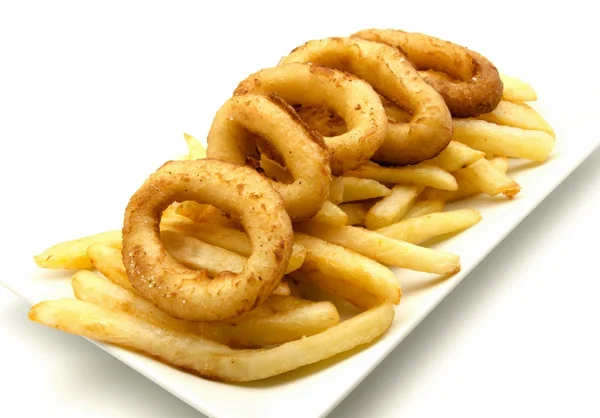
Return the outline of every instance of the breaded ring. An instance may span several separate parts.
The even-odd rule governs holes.
[[[401,49],[416,68],[425,81],[436,89],[443,97],[453,116],[458,117],[474,117],[493,111],[502,98],[503,86],[498,70],[488,59],[478,53],[456,44],[424,34],[405,32],[400,30],[384,29],[371,29],[358,32],[351,36],[391,45]]]
[[[295,49],[286,57],[280,63],[303,62],[316,63],[351,73],[371,84],[376,91],[390,101],[413,115],[409,123],[389,123],[385,141],[373,156],[372,160],[383,163],[399,165],[415,164],[434,157],[442,151],[448,144],[452,135],[452,123],[450,113],[442,97],[430,85],[426,83],[398,49],[385,44],[354,38],[328,38],[320,40],[312,40]]]
[[[250,151],[255,161],[261,160],[257,154],[255,136],[261,138],[262,148],[270,150],[267,154],[279,156],[294,180],[290,185],[270,180],[273,187],[283,198],[286,210],[293,221],[302,221],[312,218],[321,208],[328,197],[331,180],[328,152],[321,136],[312,130],[301,120],[292,107],[273,93],[264,96],[251,94],[234,96],[227,101],[216,114],[207,139],[208,144],[207,157],[244,164]]]
[[[233,95],[276,93],[290,105],[302,104],[333,109],[347,123],[348,131],[341,135],[333,137],[323,137],[329,150],[331,170],[334,175],[356,168],[368,160],[384,141],[387,128],[387,121],[383,107],[376,93],[368,83],[354,76],[316,64],[291,63],[261,70],[251,75],[239,84]]]
[[[128,278],[135,289],[145,298],[164,311],[177,318],[196,321],[206,321],[227,319],[252,310],[266,300],[282,279],[292,252],[293,236],[291,221],[285,210],[282,198],[272,187],[269,181],[251,168],[213,159],[169,161],[151,175],[131,198],[126,209],[123,228],[123,244],[122,255]],[[239,217],[253,245],[253,250],[241,273],[237,274],[225,271],[210,280],[206,270],[194,270],[186,267],[173,258],[165,249],[161,241],[159,227],[161,214],[172,202],[190,200],[212,204],[225,212]]]

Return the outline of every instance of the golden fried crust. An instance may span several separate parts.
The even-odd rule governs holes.
[[[414,164],[435,157],[448,145],[452,134],[452,123],[450,113],[441,95],[421,78],[416,70],[398,48],[381,43],[355,38],[328,38],[310,41],[295,49],[286,57],[281,60],[282,63],[301,62],[317,63],[332,68],[348,72],[366,81],[381,95],[412,115],[408,122],[392,122],[388,117],[388,127],[385,140],[371,158],[377,162],[398,165]]]
[[[383,107],[376,93],[368,83],[350,74],[320,65],[303,63],[288,63],[265,69],[251,75],[241,82],[234,92],[234,96],[241,96],[249,93],[260,94],[275,93],[290,105],[303,105],[330,108],[344,120],[348,128],[342,135],[326,136],[323,139],[329,151],[331,170],[335,176],[358,167],[368,160],[384,141],[387,129],[387,121]]]
[[[244,153],[244,149],[249,149],[254,138],[260,138],[260,150],[277,162],[280,157],[282,166],[286,167],[293,179],[292,184],[284,184],[273,180],[269,180],[276,191],[281,194],[287,211],[292,221],[303,221],[311,218],[319,211],[329,195],[331,179],[331,171],[329,163],[329,154],[320,135],[312,130],[301,120],[292,107],[273,93],[265,95],[246,94],[233,96],[221,107],[214,119],[207,140],[208,144],[207,157],[233,162],[242,163],[247,160],[248,155]],[[239,143],[246,144],[240,147]]]
[[[267,299],[280,282],[284,274],[292,252],[293,236],[291,221],[285,210],[282,198],[271,186],[270,182],[251,168],[213,159],[169,161],[151,175],[131,198],[126,209],[123,228],[123,244],[122,255],[128,277],[134,288],[145,298],[164,311],[177,318],[195,321],[206,321],[227,319],[252,310]],[[210,280],[206,271],[189,269],[173,258],[162,245],[159,228],[161,214],[173,201],[191,201],[211,204],[223,211],[238,216],[253,245],[253,250],[241,273],[237,274],[225,271]]]
[[[412,33],[389,29],[384,30],[376,29],[371,29],[358,32],[351,36],[359,38],[382,43],[400,48],[416,68],[423,79],[437,90],[443,97],[453,116],[458,117],[474,117],[493,111],[501,100],[503,87],[498,70],[489,60],[480,54],[459,45],[420,33]]]

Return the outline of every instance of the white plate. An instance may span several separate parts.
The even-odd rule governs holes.
[[[400,272],[404,296],[393,325],[383,338],[368,347],[349,356],[339,356],[335,360],[306,368],[266,382],[242,385],[234,385],[208,381],[174,369],[155,361],[131,352],[102,344],[97,345],[194,407],[211,417],[258,417],[265,418],[279,416],[285,411],[285,415],[291,417],[314,417],[324,415],[334,407],[374,369],[449,292],[516,226],[599,145],[600,139],[591,123],[587,125],[578,125],[584,120],[594,120],[588,116],[596,110],[585,106],[584,102],[574,98],[566,101],[565,90],[579,91],[581,97],[587,92],[576,88],[572,79],[569,83],[555,83],[565,71],[560,70],[557,65],[563,65],[563,70],[570,69],[570,65],[558,60],[551,62],[556,65],[551,69],[553,74],[544,72],[543,64],[536,66],[532,63],[522,64],[527,52],[525,48],[520,49],[520,57],[506,47],[507,44],[516,44],[518,37],[509,42],[483,31],[467,30],[467,25],[444,25],[434,21],[428,16],[417,23],[418,15],[405,13],[403,4],[402,14],[410,16],[405,23],[411,22],[411,29],[432,33],[457,41],[474,38],[474,50],[479,46],[490,45],[481,51],[498,58],[507,72],[534,81],[534,85],[542,98],[552,100],[542,101],[541,110],[557,131],[557,148],[551,159],[543,165],[536,167],[525,162],[520,163],[521,169],[513,172],[515,179],[522,185],[522,192],[512,201],[499,203],[485,199],[472,199],[461,205],[474,207],[482,211],[483,220],[473,228],[435,247],[461,255],[462,271],[448,280],[436,283],[435,278],[422,274]],[[126,43],[120,49],[121,37],[128,35],[129,22],[112,35],[98,27],[98,32],[110,38],[111,47],[121,52],[120,58],[128,64],[119,70],[128,76],[121,80],[120,73],[110,79],[115,84],[114,90],[110,90],[112,84],[106,81],[95,89],[96,96],[74,95],[77,90],[77,83],[69,83],[69,78],[80,76],[81,85],[92,85],[83,72],[65,73],[62,86],[77,100],[86,100],[87,106],[92,106],[97,97],[104,98],[101,94],[104,88],[109,90],[104,101],[99,104],[97,108],[92,108],[101,116],[82,121],[75,116],[71,122],[79,131],[93,136],[96,131],[120,122],[121,124],[112,131],[102,131],[106,138],[99,134],[95,139],[97,143],[110,141],[110,135],[119,135],[123,142],[121,155],[111,155],[111,149],[104,152],[100,148],[93,150],[98,159],[104,159],[110,163],[111,173],[93,173],[105,168],[91,160],[84,163],[90,165],[89,173],[84,172],[80,161],[72,161],[73,166],[79,163],[77,175],[86,177],[87,182],[81,179],[72,179],[70,186],[50,184],[46,189],[43,188],[36,193],[47,193],[41,197],[33,196],[26,203],[33,206],[39,199],[47,205],[55,196],[47,190],[55,187],[62,186],[61,190],[76,191],[87,197],[80,201],[97,207],[90,208],[89,219],[83,219],[80,213],[71,225],[48,225],[43,231],[41,227],[35,227],[36,220],[32,220],[34,234],[25,234],[31,231],[21,231],[22,226],[9,226],[15,229],[15,236],[27,236],[27,244],[15,241],[25,253],[19,252],[10,263],[8,272],[0,276],[0,283],[32,303],[47,299],[58,298],[72,295],[68,276],[54,272],[41,272],[32,267],[31,256],[34,252],[47,246],[56,241],[105,229],[119,227],[113,221],[118,220],[124,206],[122,199],[127,196],[132,186],[139,183],[150,171],[160,163],[162,158],[175,148],[164,145],[169,137],[168,141],[177,141],[170,136],[176,131],[177,135],[198,117],[203,118],[204,128],[215,110],[230,92],[241,74],[246,74],[259,68],[276,63],[280,53],[298,44],[299,39],[305,40],[314,37],[351,33],[356,29],[365,25],[342,25],[343,19],[334,27],[325,25],[331,20],[327,12],[319,14],[325,20],[318,31],[306,30],[302,33],[292,30],[280,30],[277,37],[265,37],[271,44],[262,44],[255,52],[243,48],[237,53],[244,54],[241,60],[236,58],[232,61],[226,52],[233,49],[236,44],[232,42],[223,47],[213,46],[211,53],[216,54],[225,51],[218,57],[221,64],[229,59],[229,64],[225,64],[221,67],[214,65],[202,69],[203,61],[201,55],[189,57],[195,62],[188,65],[182,65],[184,72],[180,74],[178,69],[165,66],[160,69],[168,75],[171,89],[153,90],[151,99],[143,95],[147,85],[151,85],[160,74],[159,70],[136,85],[136,76],[143,77],[158,63],[149,60],[146,70],[144,61],[138,65],[135,60],[129,60],[130,50]],[[203,28],[194,28],[191,34],[178,36],[176,30],[159,32],[147,30],[146,34],[156,34],[156,46],[163,55],[174,54],[166,62],[189,63],[182,58],[194,49],[213,45],[205,40],[210,34],[211,29],[225,23],[224,19],[229,19],[227,10],[223,10],[219,21],[219,13],[214,13],[214,25]],[[79,139],[78,134],[70,131],[61,132],[62,127],[52,126],[53,118],[42,119],[52,136],[41,138],[38,144],[53,140],[66,147],[73,147],[73,152],[84,154],[88,150],[74,147]],[[69,215],[75,218],[77,199],[70,198],[67,205],[59,210],[53,207],[44,208],[59,219],[56,223],[69,221]],[[401,22],[397,22],[397,13],[376,13],[382,20],[370,19],[368,25],[381,27],[407,27]],[[213,88],[208,97],[203,97],[206,81],[195,81],[202,86],[190,84],[198,78],[196,72],[206,78],[206,73],[212,71],[211,79]],[[142,111],[136,111],[135,107],[150,103],[143,111],[153,112],[153,103],[170,103],[162,108],[153,117],[145,118]],[[107,186],[102,181],[106,178],[109,185],[105,190],[100,190],[102,198],[92,204],[87,199],[99,196],[83,188]],[[47,111],[51,116],[60,115],[60,111],[50,108],[54,102],[49,101],[46,105],[50,109],[33,109],[36,117],[43,117]],[[175,19],[172,28],[184,30],[192,27],[194,18],[184,24],[179,25],[179,20],[187,15],[183,13]],[[146,139],[151,144],[143,158],[134,153]],[[121,100],[124,91],[129,93],[124,97],[130,101],[123,104],[112,102],[112,91]],[[45,158],[44,152],[29,157],[38,159],[31,165],[42,164]],[[72,52],[69,48],[65,48],[61,59],[68,63]],[[22,208],[31,217],[44,215],[30,208]],[[539,47],[544,47],[546,52],[554,51],[554,44],[549,41]],[[102,64],[102,60],[92,61],[91,53],[89,59],[94,64],[84,68],[88,71],[93,71],[96,64]],[[65,92],[48,90],[44,98],[58,96]],[[131,139],[131,144],[125,143],[129,137],[136,136],[138,129],[146,129],[138,135],[144,139]],[[188,125],[178,119],[180,114],[187,110]],[[111,76],[112,65],[110,61],[102,76]],[[56,71],[52,74],[55,78],[61,76],[64,67],[56,67]],[[189,90],[192,97],[182,105],[174,105],[184,99]],[[71,142],[59,142],[63,134],[72,136]],[[40,89],[61,83],[40,83],[36,87]],[[112,113],[106,109],[110,106],[102,107],[106,102],[119,110]],[[117,171],[126,165],[129,170],[127,176]],[[101,118],[108,117],[112,117],[107,124],[97,123]],[[75,230],[78,222],[86,226],[87,230]],[[550,55],[538,51],[540,61]],[[303,21],[314,18],[310,16],[300,17],[296,20]],[[77,57],[72,59],[74,64],[85,62]],[[248,22],[247,31],[259,29],[251,27],[253,22]],[[111,145],[116,152],[117,148],[115,144],[119,139],[113,139]],[[28,115],[23,124],[30,124],[32,118]],[[195,103],[200,96],[204,101],[200,106]],[[69,165],[69,161],[63,157],[60,164]],[[121,178],[125,179],[125,185],[115,184]],[[28,148],[24,145],[21,153],[16,156],[24,155]],[[32,181],[29,188],[23,188],[27,193],[36,183]],[[515,18],[508,9],[506,19]],[[47,164],[44,170],[58,170]],[[70,213],[59,218],[60,210]],[[242,16],[237,24],[242,24],[244,13],[237,13]],[[171,106],[175,109],[172,114],[166,114]],[[198,116],[198,107],[203,108],[203,114]],[[127,122],[120,119],[122,114],[127,116]],[[38,218],[37,226],[45,223]],[[569,109],[578,103],[579,109]],[[134,10],[127,13],[137,17]],[[60,106],[66,106],[69,102],[63,101]],[[37,81],[27,79],[27,83],[34,83]],[[52,71],[54,67],[48,67],[45,71]],[[71,111],[77,110],[77,106],[72,106]],[[62,43],[56,41],[57,49]],[[53,149],[46,148],[50,152],[57,152]],[[135,101],[131,101],[138,96],[142,97]],[[32,130],[41,124],[34,124]],[[123,22],[133,21],[133,17]],[[85,53],[83,45],[80,52]],[[58,237],[57,230],[63,235]],[[119,132],[124,129],[130,129],[125,132]],[[142,57],[153,57],[149,54]],[[443,17],[444,13],[436,13]],[[247,33],[240,29],[239,33]],[[135,115],[138,119],[130,119]]]
[[[430,275],[398,270],[403,286],[403,301],[398,307],[395,322],[382,339],[350,356],[340,355],[336,359],[260,383],[234,385],[208,381],[169,367],[156,361],[122,349],[102,344],[97,345],[210,417],[276,417],[284,410],[289,417],[310,417],[323,416],[331,410],[371,372],[449,292],[515,227],[579,165],[600,143],[590,125],[557,128],[558,141],[556,151],[547,163],[539,166],[524,161],[513,165],[513,176],[522,185],[522,192],[511,202],[477,198],[453,206],[475,207],[483,213],[483,220],[471,229],[435,246],[460,254],[463,268],[461,272],[450,279],[440,282]],[[59,273],[34,271],[26,277],[2,276],[2,284],[33,304],[44,299],[72,296],[68,277]],[[294,408],[289,408],[289,400],[293,400]]]

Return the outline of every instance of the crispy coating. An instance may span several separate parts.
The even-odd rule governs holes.
[[[387,121],[383,107],[376,93],[368,83],[352,75],[316,64],[291,63],[261,70],[251,75],[240,83],[234,93],[235,97],[249,93],[258,94],[275,93],[292,106],[299,104],[333,109],[346,123],[348,130],[341,135],[323,138],[331,155],[330,164],[332,173],[336,176],[359,166],[369,159],[384,141],[387,129]]]
[[[169,161],[151,175],[131,198],[125,212],[123,231],[123,260],[128,277],[133,286],[143,297],[174,317],[187,320],[202,321],[220,320],[234,317],[251,310],[265,301],[279,284],[284,274],[292,252],[293,236],[291,221],[285,210],[282,198],[272,187],[269,181],[251,168],[213,159]],[[212,204],[226,213],[232,213],[239,217],[253,245],[253,250],[240,274],[224,271],[210,280],[206,270],[195,270],[185,267],[169,254],[161,242],[159,227],[161,212],[173,202],[190,200]]]
[[[320,40],[312,40],[295,49],[286,57],[282,59],[281,63],[300,62],[310,62],[349,72],[366,81],[381,95],[412,115],[410,122],[389,123],[385,141],[372,157],[375,162],[398,165],[414,164],[435,157],[448,145],[452,134],[452,123],[450,113],[441,95],[420,77],[417,71],[397,48],[381,43],[355,38],[327,38]]]
[[[321,136],[306,125],[289,105],[273,93],[263,95],[250,94],[234,96],[227,101],[216,114],[207,139],[208,144],[207,157],[244,164],[248,156],[243,150],[257,150],[253,143],[255,137],[261,138],[261,150],[266,151],[269,156],[275,155],[281,158],[283,163],[293,178],[293,183],[287,184],[270,180],[273,187],[283,198],[286,210],[293,222],[311,219],[321,208],[328,197],[331,180],[331,172],[329,164],[329,155]],[[260,160],[260,155],[251,155],[256,162]]]
[[[401,49],[416,68],[423,79],[437,90],[443,97],[453,116],[458,117],[474,117],[494,110],[502,98],[503,84],[497,69],[487,58],[462,46],[424,34],[405,32],[400,30],[384,29],[369,29],[356,32],[353,37],[365,39],[390,45]]]

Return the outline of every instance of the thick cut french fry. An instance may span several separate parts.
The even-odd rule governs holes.
[[[507,198],[512,198],[520,192],[520,185],[515,181],[506,175],[502,170],[498,169],[486,158],[482,158],[469,166],[455,173],[456,179],[461,179],[466,181],[482,192],[491,196],[495,196],[499,194],[504,194]]]
[[[461,169],[471,164],[484,157],[485,153],[471,148],[466,145],[456,141],[450,141],[447,147],[437,156],[432,159],[425,161],[425,163],[436,166],[448,172],[452,173]]]
[[[186,142],[188,149],[188,155],[190,160],[202,159],[206,158],[206,150],[202,144],[194,137],[185,133],[184,134],[184,138]]]
[[[508,101],[502,100],[492,112],[478,116],[477,119],[483,120],[500,125],[510,126],[523,129],[544,131],[555,137],[555,133],[548,123],[538,112],[528,105],[524,103],[515,103]]]
[[[504,74],[500,75],[503,85],[503,92],[502,99],[515,102],[537,101],[537,95],[533,87],[529,84],[515,77]]]
[[[312,287],[326,293],[343,299],[360,309],[366,310],[385,302],[385,298],[380,295],[375,295],[367,291],[353,280],[347,280],[344,276],[338,275],[328,275],[318,270],[298,270],[290,274],[293,279],[306,286]]]
[[[251,381],[270,377],[320,361],[372,341],[386,332],[393,320],[395,312],[393,305],[388,303],[382,304],[317,334],[286,343],[271,349],[235,350],[226,346],[192,334],[184,333],[159,326],[128,313],[112,310],[74,299],[60,299],[38,303],[29,312],[30,320],[70,333],[106,343],[114,344],[148,354],[170,365],[193,371],[202,376],[225,381]]]
[[[455,179],[451,174],[436,166],[424,163],[420,163],[415,165],[402,167],[385,167],[372,162],[367,162],[358,168],[349,172],[345,173],[345,176],[369,179],[388,184],[413,184],[432,187],[447,190],[456,190],[457,185]]]
[[[445,206],[446,201],[442,199],[437,198],[435,199],[417,200],[410,209],[404,216],[402,219],[407,219],[411,218],[425,215],[431,213],[442,212]]]
[[[369,209],[370,205],[363,202],[356,202],[352,203],[343,203],[338,207],[345,212],[348,217],[347,224],[350,225],[363,225],[365,217]]]
[[[349,249],[378,262],[385,264],[423,272],[442,274],[454,274],[460,271],[460,259],[458,255],[418,246],[410,243],[397,240],[381,234],[358,227],[350,226],[341,227],[306,223],[299,227],[299,230],[306,234],[343,247]],[[325,271],[322,267],[317,266],[318,270]],[[308,247],[306,252],[311,253]]]
[[[343,202],[359,201],[386,196],[390,194],[390,189],[377,181],[369,179],[352,177],[342,177],[344,189],[343,194]]]
[[[553,137],[546,132],[537,130],[525,130],[513,127],[499,125],[482,120],[474,119],[455,119],[453,121],[453,140],[461,142],[475,149],[495,155],[502,156],[520,158],[536,161],[545,161],[554,149],[555,141]]]
[[[478,223],[482,218],[480,213],[473,209],[460,209],[451,211],[430,214],[418,217],[403,220],[395,224],[382,228],[376,232],[382,235],[398,240],[415,244],[419,244],[431,238],[441,235],[453,233],[466,229]]]
[[[180,216],[184,217],[196,222],[207,222],[232,228],[241,229],[241,226],[234,220],[228,217],[227,215],[217,208],[209,204],[203,204],[193,201],[184,201],[175,207],[175,213]]]
[[[319,211],[311,220],[311,221],[320,223],[324,223],[334,225],[347,225],[348,217],[345,212],[341,210],[338,206],[329,201],[325,201],[322,207]]]
[[[313,302],[285,296],[272,296],[255,310],[226,321],[202,322],[185,321],[171,317],[140,296],[116,285],[106,279],[91,272],[83,270],[73,275],[72,284],[75,297],[79,299],[108,309],[127,312],[145,320],[182,332],[196,334],[227,345],[239,347],[260,347],[287,342],[320,332],[340,322],[339,315],[334,305],[328,302]]]
[[[373,205],[366,214],[364,220],[364,224],[367,229],[377,229],[389,225],[398,221],[406,214],[415,201],[420,192],[423,190],[423,186],[398,184],[393,187],[390,194]]]
[[[278,182],[286,184],[291,184],[294,180],[290,172],[283,167],[277,163],[269,159],[265,156],[261,155],[260,165],[263,170],[268,177]]]
[[[121,251],[104,244],[94,244],[87,249],[87,254],[95,268],[108,279],[118,286],[133,292],[137,292],[129,280],[123,262]]]
[[[207,243],[235,253],[248,258],[252,252],[252,246],[250,240],[245,232],[217,224],[212,224],[204,222],[194,222],[184,218],[177,219],[172,218],[161,220],[161,230],[167,230],[176,231],[198,239]],[[291,257],[288,263],[288,271],[292,271],[297,269],[303,264],[305,255],[305,250],[300,244],[294,244]]]
[[[120,230],[114,230],[56,244],[38,255],[34,256],[34,260],[37,266],[41,268],[54,269],[71,269],[73,270],[94,268],[87,254],[88,248],[92,245],[100,243],[105,244],[118,249],[122,248],[122,235]]]
[[[343,202],[344,194],[344,182],[343,177],[333,177],[330,186],[329,201],[336,205],[338,205]]]
[[[369,292],[389,302],[396,304],[400,303],[401,289],[399,281],[390,269],[373,260],[346,248],[303,233],[295,233],[295,241],[306,247],[306,257],[302,270],[319,270],[329,276],[340,277]],[[316,224],[324,227],[329,225],[323,224]]]

